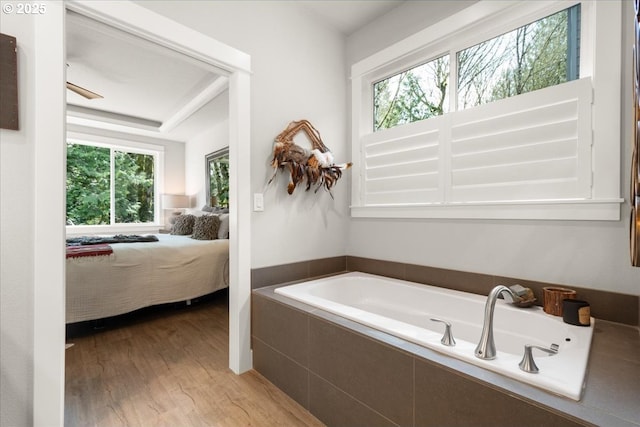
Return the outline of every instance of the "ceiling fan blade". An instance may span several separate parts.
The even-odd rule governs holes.
[[[88,99],[96,99],[103,98],[103,96],[84,88],[69,82],[66,82],[66,88]]]

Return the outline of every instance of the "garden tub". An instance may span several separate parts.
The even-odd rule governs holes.
[[[474,351],[480,339],[483,324],[486,296],[478,295],[359,272],[352,272],[277,288],[276,293],[338,315],[417,344],[514,379],[575,400],[580,400],[584,384],[593,330],[594,318],[589,326],[576,326],[564,323],[561,317],[549,315],[537,306],[519,308],[501,299],[497,300],[494,315],[494,335],[497,352],[496,359],[486,360],[476,358]],[[554,344],[558,345],[558,353],[550,354],[534,349],[533,354],[539,373],[532,373],[521,370],[519,364],[522,359],[525,345],[532,345],[549,348]],[[455,346],[447,346],[442,343],[444,324],[432,321],[433,317],[451,323],[452,334],[456,342]]]

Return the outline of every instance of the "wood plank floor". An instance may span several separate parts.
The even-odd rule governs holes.
[[[228,295],[226,290],[188,306],[174,305],[144,311],[103,322],[101,330],[83,329],[68,330],[67,343],[73,343],[66,353],[65,426],[243,426],[324,426],[316,418],[253,370],[239,376],[234,374],[228,367]]]

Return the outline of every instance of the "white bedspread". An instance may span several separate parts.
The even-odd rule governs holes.
[[[159,242],[124,243],[112,244],[113,254],[106,256],[68,258],[66,264],[66,322],[70,323],[107,317],[126,313],[140,308],[158,304],[187,300],[210,293],[228,286],[229,241],[225,239],[208,241],[192,239],[188,236],[179,236],[164,234],[158,234]]]

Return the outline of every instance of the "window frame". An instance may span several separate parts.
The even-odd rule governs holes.
[[[160,203],[160,197],[164,190],[164,160],[165,148],[160,145],[145,143],[132,140],[87,134],[79,132],[67,132],[67,137],[65,143],[65,153],[66,151],[66,143],[71,143],[106,148],[110,148],[110,165],[112,177],[114,170],[114,151],[120,151],[130,153],[149,155],[154,156],[154,222],[138,223],[115,223],[115,202],[114,195],[115,189],[113,185],[110,186],[111,197],[110,206],[110,224],[92,225],[66,225],[67,235],[74,235],[104,233],[155,233],[162,227],[163,213]]]
[[[574,220],[620,220],[620,205],[624,200],[620,198],[620,149],[621,141],[620,118],[621,56],[622,36],[605,28],[618,28],[621,22],[621,2],[555,1],[543,2],[497,2],[481,1],[353,65],[351,70],[352,90],[352,157],[353,161],[351,217],[409,218],[545,219]],[[420,63],[424,63],[443,54],[455,55],[458,51],[575,5],[581,3],[581,26],[580,77],[591,79],[594,101],[592,105],[591,153],[592,173],[591,197],[578,199],[529,201],[435,203],[416,206],[398,204],[368,206],[363,203],[363,184],[364,176],[362,139],[373,132],[373,83]],[[450,84],[449,100],[453,103],[457,102],[455,78]],[[457,62],[450,60],[450,74],[457,76]],[[455,106],[451,105],[447,114],[456,114]]]

